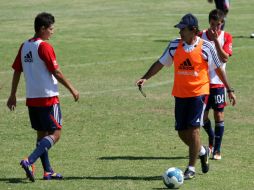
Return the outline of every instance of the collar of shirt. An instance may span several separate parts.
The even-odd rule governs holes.
[[[183,41],[183,45],[184,49],[186,52],[190,52],[196,47],[200,40],[200,36],[199,38],[197,35],[195,43],[190,45]]]

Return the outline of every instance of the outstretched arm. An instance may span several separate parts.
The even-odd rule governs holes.
[[[147,80],[158,73],[163,67],[164,65],[159,62],[159,60],[157,60],[157,61],[153,63],[153,64],[145,74],[144,76],[139,79],[136,83],[136,85],[141,86],[139,85],[143,86],[146,80]]]
[[[16,105],[16,96],[17,88],[19,83],[21,72],[17,71],[14,71],[12,81],[11,93],[8,99],[7,103],[7,107],[12,111],[15,109]]]
[[[65,77],[59,68],[55,70],[54,70],[52,74],[53,74],[56,79],[69,90],[73,97],[75,101],[78,101],[79,97],[79,93],[72,85]]]

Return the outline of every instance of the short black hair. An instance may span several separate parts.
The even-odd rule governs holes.
[[[46,28],[50,27],[53,23],[54,25],[55,20],[54,16],[52,14],[44,12],[40,13],[36,16],[36,17],[34,21],[34,28],[35,32],[39,32],[39,30],[42,29],[40,28],[44,26]]]
[[[209,14],[209,23],[212,19],[213,20],[217,21],[220,20],[224,22],[225,16],[224,12],[218,9],[216,9],[212,10]]]

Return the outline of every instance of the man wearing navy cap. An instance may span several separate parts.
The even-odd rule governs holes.
[[[155,75],[165,66],[169,66],[174,65],[174,83],[172,91],[172,94],[175,98],[175,130],[177,130],[180,138],[188,147],[189,153],[189,162],[184,174],[185,180],[195,178],[195,166],[198,155],[201,161],[202,172],[206,174],[209,170],[208,158],[209,160],[209,148],[201,145],[200,134],[200,127],[203,123],[203,114],[209,92],[209,69],[214,69],[227,89],[230,102],[235,106],[236,98],[229,84],[225,73],[221,66],[220,61],[214,48],[210,42],[203,40],[197,36],[199,32],[198,21],[196,17],[190,13],[185,15],[175,27],[180,29],[179,33],[181,37],[170,42],[170,43],[162,55],[136,83],[139,86],[143,86],[148,79]]]

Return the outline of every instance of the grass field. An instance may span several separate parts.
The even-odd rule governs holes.
[[[185,169],[187,162],[187,149],[179,139],[174,129],[174,100],[170,94],[173,80],[172,69],[164,69],[146,84],[144,90],[147,94],[147,99],[142,96],[133,84],[163,52],[170,40],[178,37],[178,30],[173,27],[185,13],[192,12],[199,18],[200,28],[206,28],[208,24],[208,12],[214,8],[214,4],[209,4],[204,0],[166,0],[54,0],[28,0],[14,1],[0,0],[0,28],[1,40],[0,53],[1,57],[0,70],[0,189],[28,190],[33,189],[71,190],[75,189],[98,190],[143,190],[148,189],[157,190],[165,188],[161,178],[162,173],[168,168],[173,166]],[[11,113],[5,105],[10,91],[12,72],[11,65],[22,42],[33,35],[33,23],[35,15],[42,11],[52,12],[56,17],[55,33],[50,42],[55,48],[57,59],[64,73],[80,91],[81,97],[79,103],[74,103],[67,90],[60,86],[60,96],[64,122],[62,138],[59,143],[50,150],[51,162],[57,172],[62,173],[65,177],[63,181],[43,181],[40,161],[36,162],[36,183],[31,183],[26,179],[23,171],[19,165],[19,161],[33,150],[35,143],[35,133],[30,127],[28,115],[24,100],[25,94],[23,76],[18,91],[18,105],[16,111]],[[248,37],[254,31],[253,24],[253,13],[254,1],[243,0],[239,1],[232,0],[230,11],[225,28],[234,36],[233,55],[227,67],[227,73],[232,85],[236,90],[238,105],[234,108],[230,106],[226,108],[225,131],[222,150],[224,158],[220,161],[211,161],[211,168],[209,174],[203,175],[198,161],[196,179],[185,182],[181,189],[196,190],[210,189],[227,190],[245,190],[253,189],[254,163],[253,156],[254,142],[254,129],[253,80],[254,40]],[[202,137],[203,143],[207,143],[206,134],[202,130]]]

